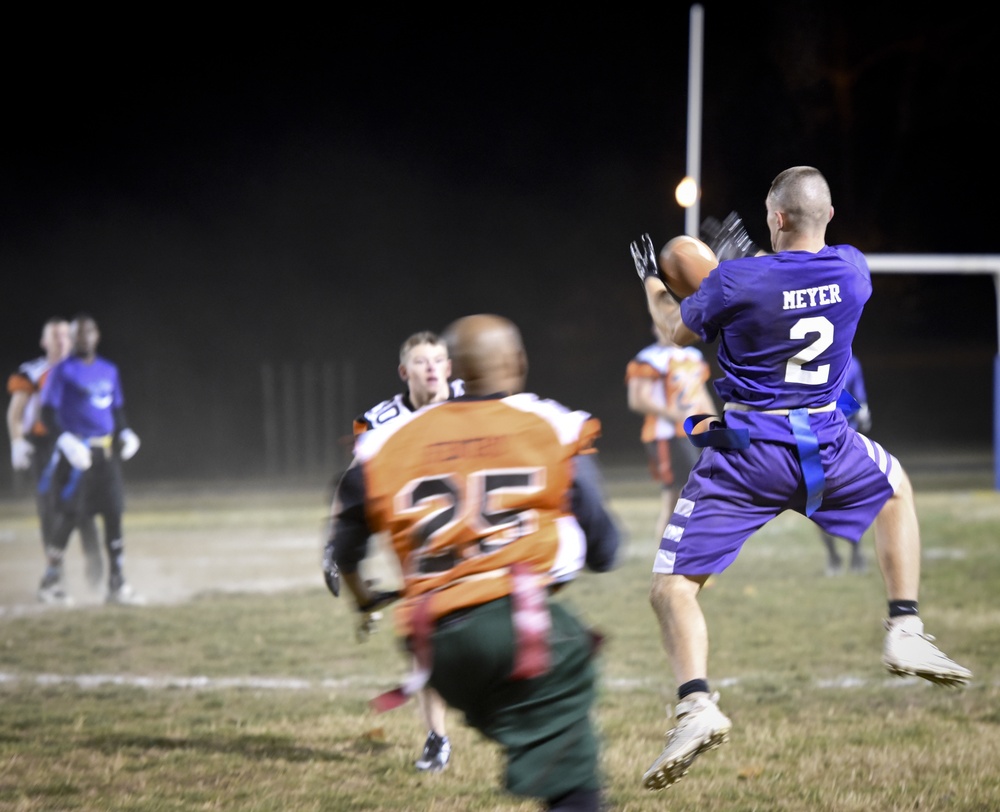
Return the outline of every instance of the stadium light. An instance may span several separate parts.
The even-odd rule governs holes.
[[[691,176],[685,176],[677,186],[675,192],[675,198],[678,204],[683,208],[688,209],[698,201],[699,193],[698,183]]]

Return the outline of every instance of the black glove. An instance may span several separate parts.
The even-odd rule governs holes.
[[[327,544],[324,550],[324,554],[322,564],[324,579],[327,587],[335,597],[339,597],[340,591],[340,573],[339,568],[333,558],[333,548],[332,544]]]
[[[397,590],[391,590],[389,591],[376,591],[372,592],[370,601],[363,605],[358,605],[357,610],[363,614],[369,614],[374,613],[400,598],[403,592]]]
[[[739,215],[735,212],[730,212],[721,223],[716,218],[708,218],[702,223],[701,230],[702,239],[713,251],[720,262],[731,259],[756,255],[760,250],[749,236]]]
[[[363,605],[356,607],[361,617],[355,630],[357,642],[364,642],[378,630],[379,623],[382,619],[382,614],[380,610],[389,604],[399,599],[402,595],[402,591],[376,591],[371,593],[371,600]]]
[[[646,232],[639,240],[633,241],[630,245],[631,252],[640,281],[644,284],[645,280],[652,277],[660,278],[657,257],[650,236]]]

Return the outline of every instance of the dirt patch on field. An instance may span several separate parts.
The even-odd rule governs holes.
[[[269,591],[324,586],[320,567],[326,506],[323,490],[256,487],[241,489],[165,488],[140,488],[129,494],[124,521],[126,578],[147,603],[174,603],[207,592]],[[0,502],[0,612],[7,614],[44,610],[37,600],[37,589],[45,564],[34,505],[28,496],[14,496]],[[93,591],[85,581],[83,556],[78,536],[73,535],[65,559],[66,586],[75,606],[101,604],[105,601],[106,585]]]

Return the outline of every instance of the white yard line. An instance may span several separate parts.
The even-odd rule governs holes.
[[[296,691],[393,687],[402,679],[377,679],[370,674],[334,679],[313,680],[290,677],[267,677],[149,676],[118,674],[63,675],[53,674],[19,674],[0,672],[0,685],[15,685],[19,683],[31,683],[42,686],[71,684],[84,689],[92,689],[110,685],[151,689],[181,689],[199,690],[245,688],[265,690]],[[891,677],[868,679],[850,675],[843,675],[838,677],[815,680],[813,684],[816,689],[855,689],[870,686],[910,686],[924,682],[916,677]],[[661,679],[618,678],[601,680],[603,687],[622,692],[654,688],[661,685]],[[723,678],[713,682],[719,688],[735,687],[745,680],[739,678]]]

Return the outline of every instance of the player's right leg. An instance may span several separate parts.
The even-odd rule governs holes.
[[[67,545],[82,506],[83,474],[60,457],[51,474],[51,481],[46,481],[44,489],[40,487],[40,493],[50,494],[51,524],[45,542],[46,568],[36,594],[40,602],[67,605],[72,602],[64,587],[63,561]]]
[[[420,758],[414,764],[419,771],[440,772],[447,767],[451,753],[451,744],[446,733],[446,714],[447,706],[443,699],[431,687],[426,687],[418,693],[418,700],[428,732]]]
[[[735,560],[745,540],[782,510],[799,483],[798,468],[790,460],[792,452],[782,449],[769,450],[768,444],[762,444],[744,456],[731,457],[706,447],[689,475],[654,559],[650,601],[659,624],[662,645],[667,654],[678,688],[677,725],[668,732],[665,748],[643,776],[643,787],[654,791],[668,787],[684,776],[697,756],[726,742],[731,726],[730,720],[717,708],[717,696],[708,692],[708,632],[697,594],[713,573],[721,573]],[[766,479],[752,475],[754,470],[769,471]],[[743,468],[750,467],[750,476]]]
[[[684,696],[675,708],[676,726],[667,733],[665,748],[642,777],[645,789],[658,790],[670,786],[684,776],[697,756],[722,744],[728,739],[731,722],[717,707],[718,694],[708,695],[707,688],[708,635],[706,623],[696,595],[708,576],[690,577],[682,575],[654,573],[650,600],[660,626],[662,643],[670,661],[677,684],[683,686],[702,680],[704,689]]]
[[[71,599],[65,590],[63,561],[66,547],[75,522],[73,515],[57,514],[54,521],[50,536],[46,545],[46,568],[41,579],[37,593],[38,600],[43,603],[67,605],[71,604]]]

